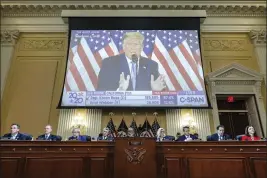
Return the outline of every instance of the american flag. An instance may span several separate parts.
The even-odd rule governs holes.
[[[147,119],[146,117],[146,121],[145,119],[143,126],[142,127],[142,132],[140,135],[143,135],[141,134],[145,132],[147,132],[149,138],[150,137],[155,137],[155,135],[153,133],[152,128]]]
[[[123,131],[123,132],[127,132],[128,128],[124,120],[125,119],[122,119],[120,124],[117,130],[118,132]]]
[[[130,127],[131,128],[133,128],[135,133],[135,136],[139,136],[138,129],[137,125],[135,120],[133,119],[131,124]]]
[[[81,31],[72,31],[70,46],[68,63],[64,88],[65,91],[95,91],[97,87],[97,82],[102,60],[108,57],[123,53],[122,44],[122,39],[124,34],[131,31],[138,31],[145,36],[143,52],[140,54],[144,57],[150,58],[158,63],[160,74],[166,75],[166,83],[169,90],[174,91],[188,91],[192,90],[197,91],[203,91],[204,87],[203,70],[202,71],[201,56],[199,46],[198,31],[194,30],[89,30],[85,30]]]
[[[107,125],[107,128],[109,128],[111,133],[113,137],[116,137],[116,130],[112,119],[111,117]]]
[[[160,126],[156,118],[155,119],[152,125],[152,131],[155,136],[157,135],[157,132],[160,127]]]

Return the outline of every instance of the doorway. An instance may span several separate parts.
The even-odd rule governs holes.
[[[219,118],[220,124],[225,126],[225,133],[230,135],[232,139],[235,139],[237,135],[240,135],[245,134],[245,130],[246,126],[251,125],[254,127],[259,136],[262,136],[262,131],[260,123],[259,116],[257,111],[257,107],[254,101],[254,96],[252,95],[239,95],[233,96],[233,101],[232,99],[229,103],[228,96],[224,95],[218,95],[217,98],[217,103],[219,115]]]
[[[237,135],[241,135],[245,133],[245,130],[246,126],[250,125],[248,121],[248,117],[247,112],[219,112],[219,116],[220,124],[224,125],[225,127],[225,133],[231,136],[232,139],[235,139]]]

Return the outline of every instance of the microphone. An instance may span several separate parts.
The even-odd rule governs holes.
[[[132,60],[136,65],[136,77],[138,73],[138,56],[135,54],[132,55]]]
[[[132,60],[135,64],[136,63],[138,62],[138,58],[136,54],[133,54],[132,56]]]

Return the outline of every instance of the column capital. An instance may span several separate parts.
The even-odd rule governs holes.
[[[266,30],[264,29],[260,29],[262,30],[251,30],[249,34],[251,40],[254,45],[266,45]]]
[[[20,30],[2,30],[1,33],[1,45],[3,44],[12,45],[16,44],[17,41],[19,37],[20,32],[18,31]]]

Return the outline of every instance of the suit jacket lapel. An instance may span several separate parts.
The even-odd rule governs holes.
[[[130,73],[129,67],[125,54],[121,54],[123,55],[120,55],[120,71],[119,76],[120,78],[120,74],[123,72],[124,72],[124,76],[126,80],[128,75],[131,76]],[[132,90],[132,83],[130,78],[130,80],[128,90]]]
[[[20,133],[18,133],[15,139],[18,140],[20,136]]]
[[[123,71],[124,73],[124,75],[126,79],[127,75],[130,75],[129,65],[128,64],[125,54],[121,54],[123,55],[120,55],[120,64],[121,68],[120,75]]]

